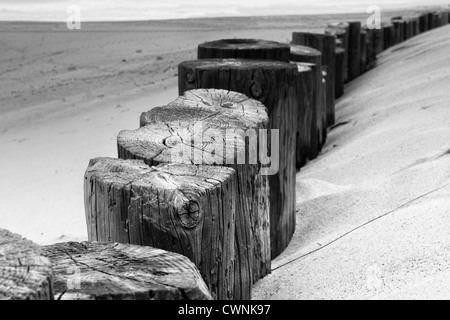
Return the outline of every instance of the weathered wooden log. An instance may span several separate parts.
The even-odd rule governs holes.
[[[289,45],[273,41],[269,41],[257,39],[224,39],[222,40],[212,41],[203,43],[198,46],[198,59],[210,59],[214,58],[227,59],[231,58],[252,59],[256,59],[271,60],[289,62],[290,56],[290,49]]]
[[[315,49],[309,47],[298,45],[291,45],[291,61],[296,62],[311,63],[310,68],[311,67],[315,76],[316,85],[314,101],[313,119],[316,119],[316,123],[313,122],[311,129],[311,138],[309,158],[311,160],[316,159],[322,146],[325,142],[326,138],[326,104],[322,104],[322,73],[321,52]]]
[[[348,64],[349,74],[348,81],[352,81],[360,75],[361,46],[361,24],[358,20],[358,22],[349,22],[349,45],[348,60]]]
[[[330,35],[312,33],[302,32],[294,32],[292,36],[292,44],[298,45],[302,45],[314,48],[318,50],[322,53],[322,66],[327,66],[327,101],[326,105],[327,115],[327,127],[332,126],[335,122],[335,47],[335,37]]]
[[[349,24],[345,22],[335,22],[337,23],[328,24],[327,28],[325,29],[325,33],[327,34],[334,35],[338,40],[339,38],[342,42],[342,47],[345,51],[344,52],[344,63],[343,67],[344,73],[344,81],[347,82],[348,80],[348,61],[349,39]]]
[[[39,247],[33,243],[21,237],[6,230],[0,229],[0,300],[54,300],[52,287],[53,279],[50,261],[42,255]]]
[[[373,45],[375,58],[376,60],[377,55],[379,55],[383,50],[384,37],[384,33],[382,28],[378,29],[372,29],[373,35]]]
[[[360,33],[361,48],[360,61],[360,74],[362,74],[366,72],[367,70],[367,31],[363,29],[362,29]]]
[[[419,17],[419,27],[420,33],[422,33],[428,31],[428,14],[426,13],[422,13]]]
[[[258,158],[258,151],[267,150],[265,142],[261,139],[262,130],[266,130],[269,122],[266,108],[259,102],[249,99],[245,95],[230,91],[211,89],[199,89],[185,92],[183,96],[164,107],[155,108],[141,115],[141,126],[157,126],[162,123],[167,124],[175,123],[175,129],[182,123],[181,127],[164,133],[168,136],[184,136],[176,131],[194,123],[201,124],[204,128],[193,126],[192,131],[192,136],[201,138],[198,143],[210,144],[200,159],[196,156],[197,148],[187,162],[212,164],[213,159],[217,164],[230,166],[237,171],[239,196],[237,200],[236,219],[240,223],[236,228],[236,252],[239,253],[236,272],[247,270],[241,266],[250,263],[250,272],[249,276],[253,283],[270,273],[271,266],[269,192],[268,187],[268,176],[260,173],[266,169],[262,168],[262,157]],[[212,129],[216,136],[224,137],[224,143],[215,145],[207,140]],[[167,157],[166,152],[158,155],[157,161],[169,161],[174,162],[183,161],[183,157],[179,160]],[[153,158],[152,154],[147,153],[141,156],[146,160]],[[132,150],[133,154],[140,154],[140,150]],[[119,138],[119,149],[121,146],[121,137],[125,136],[121,134]],[[249,138],[249,143],[244,142],[246,134]],[[152,141],[153,137],[149,137],[146,141]],[[186,137],[186,143],[190,142],[190,138]],[[235,154],[235,139],[237,145]],[[149,129],[142,128],[143,132]],[[166,148],[165,152],[171,150]]]
[[[335,56],[336,54],[335,72],[336,76],[335,77],[335,98],[337,99],[341,97],[344,93],[344,78],[345,80],[344,72],[345,50],[342,48],[336,48]]]
[[[297,171],[306,164],[310,153],[311,133],[311,129],[313,121],[313,114],[316,85],[316,79],[312,69],[308,63],[296,62],[298,69],[298,82],[297,82],[299,94],[298,126],[297,136],[296,161]]]
[[[383,28],[383,50],[386,50],[392,46],[392,36],[391,36],[394,32],[393,27],[394,29],[393,25],[389,24],[390,25],[384,25]]]
[[[71,242],[69,243],[61,243],[43,247],[42,251],[51,261],[53,265],[54,283],[54,291],[56,300],[211,300],[212,296],[195,265],[186,256],[149,247],[114,243],[105,244],[88,242],[77,243]]]
[[[237,290],[235,279],[241,276],[234,271],[235,244],[236,174],[234,169],[216,166],[200,166],[181,164],[170,164],[150,167],[140,160],[126,160],[106,158],[97,158],[90,161],[85,177],[84,187],[86,216],[89,241],[115,242],[153,247],[185,255],[198,267],[213,296],[218,299],[234,299]],[[142,143],[141,148],[148,148]],[[242,279],[244,286],[247,279]],[[244,291],[249,289],[239,288]]]
[[[395,30],[395,39],[394,43],[397,44],[401,43],[403,41],[404,35],[404,27],[403,20],[399,19],[394,19],[396,20],[392,20]]]
[[[413,24],[411,20],[409,19],[404,22],[405,28],[405,40],[406,40],[410,39],[413,35]]]
[[[197,88],[210,88],[223,89],[242,93],[261,102],[267,107],[269,115],[269,129],[279,129],[279,171],[275,174],[269,176],[270,194],[270,221],[271,255],[272,259],[278,256],[288,245],[295,229],[295,177],[296,173],[295,160],[296,137],[293,133],[297,132],[298,93],[297,86],[291,85],[296,83],[298,70],[296,65],[275,61],[251,60],[228,60],[212,59],[183,62],[179,66],[179,87],[180,93]]]
[[[374,29],[371,29],[365,28],[362,30],[366,31],[366,44],[365,42],[366,50],[366,57],[365,70],[367,71],[371,69],[374,66],[376,58],[375,49],[374,37],[375,35]]]

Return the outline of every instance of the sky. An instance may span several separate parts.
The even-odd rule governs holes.
[[[107,21],[130,20],[150,20],[207,17],[230,16],[273,15],[296,14],[341,13],[366,12],[368,6],[377,5],[383,10],[424,5],[450,5],[450,0],[349,0],[244,0],[0,0],[0,20],[15,21],[25,20],[32,21],[65,21],[74,11],[68,12],[68,8],[72,5],[79,6],[82,21]]]

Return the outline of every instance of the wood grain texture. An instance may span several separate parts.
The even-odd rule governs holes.
[[[315,75],[316,87],[314,100],[313,119],[316,119],[316,123],[313,122],[311,129],[311,138],[309,158],[311,160],[316,159],[322,146],[325,144],[327,131],[326,108],[326,104],[322,104],[322,72],[321,51],[312,48],[300,45],[291,45],[291,62],[310,63],[309,67],[312,68],[313,72]]]
[[[271,60],[289,62],[289,58],[290,52],[289,45],[273,41],[269,41],[257,39],[224,39],[220,40],[202,43],[198,47],[198,59],[212,59],[216,58],[225,59],[237,58],[244,59],[256,59]]]
[[[179,86],[180,94],[188,90],[200,88],[212,88],[228,90],[242,93],[251,98],[261,102],[267,107],[269,118],[269,129],[279,129],[279,169],[277,174],[269,176],[270,193],[271,255],[272,259],[279,255],[288,245],[295,229],[295,180],[296,170],[295,166],[298,101],[298,93],[297,86],[291,85],[296,82],[298,72],[296,65],[275,61],[252,60],[216,59],[201,60],[184,62],[179,65]]]
[[[361,46],[361,23],[358,21],[349,22],[349,41],[348,64],[349,71],[348,77],[348,81],[352,81],[360,75]]]
[[[141,131],[152,131],[154,127],[158,128],[161,123],[171,130],[158,129],[158,134],[165,132],[168,138],[179,137],[183,138],[183,146],[191,147],[191,141],[190,136],[204,136],[209,130],[216,130],[224,140],[223,146],[219,146],[221,150],[215,150],[217,163],[203,159],[201,163],[228,165],[237,171],[237,187],[240,193],[237,199],[236,226],[236,249],[237,255],[236,272],[242,273],[251,272],[247,275],[241,274],[241,279],[248,276],[254,283],[271,272],[269,193],[268,176],[261,174],[262,165],[257,155],[259,147],[259,130],[268,128],[269,121],[267,111],[263,104],[240,93],[217,89],[197,89],[188,91],[167,106],[156,108],[142,114],[141,119]],[[157,161],[170,162],[182,161],[182,159],[168,159],[170,148],[158,149]],[[236,149],[231,158],[226,154],[229,147]],[[152,155],[141,155],[144,159],[151,159]],[[236,136],[233,141],[227,135],[231,133]],[[188,161],[194,160],[195,154],[187,157]],[[249,158],[249,154],[256,155],[253,162]],[[148,140],[152,140],[153,134],[148,134]],[[140,150],[135,150],[131,152],[138,155]],[[250,141],[245,141],[247,133]],[[119,140],[124,141],[121,133]],[[195,126],[200,123],[202,127]],[[203,139],[204,146],[207,142]]]
[[[327,98],[326,102],[327,122],[328,127],[334,125],[335,121],[335,46],[336,48],[335,37],[331,35],[303,32],[294,32],[292,35],[292,44],[298,45],[302,45],[314,48],[318,50],[322,53],[322,66],[327,66]]]
[[[115,242],[148,246],[182,254],[189,258],[199,269],[213,296],[218,299],[233,299],[234,291],[235,221],[236,201],[236,174],[234,169],[216,166],[200,166],[180,164],[169,164],[152,167],[147,166],[143,161],[106,158],[91,159],[85,175],[84,187],[86,216],[89,241]]]
[[[212,300],[211,295],[197,268],[188,258],[178,254],[148,247],[115,243],[104,244],[93,242],[85,242],[79,243],[71,242],[69,243],[61,243],[42,247],[43,253],[53,262],[54,284],[55,298],[59,300]]]
[[[42,255],[39,247],[33,243],[21,237],[6,230],[0,229],[0,300],[54,300],[52,287],[53,279],[50,261]]]

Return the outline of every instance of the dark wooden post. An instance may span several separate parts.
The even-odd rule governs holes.
[[[426,13],[422,13],[419,17],[419,27],[420,33],[422,33],[428,31],[428,14]]]
[[[142,161],[133,161],[105,158],[98,158],[90,161],[85,177],[85,206],[89,241],[128,243],[154,247],[185,255],[199,268],[214,297],[218,299],[233,299],[236,287],[235,279],[240,277],[234,272],[235,240],[236,172],[231,168],[177,164],[162,165],[157,167],[149,167]],[[151,150],[149,145],[140,148]]]
[[[376,58],[375,49],[375,38],[374,40],[375,34],[374,29],[371,29],[365,28],[362,30],[366,31],[366,44],[365,42],[366,50],[366,57],[365,70],[367,71],[371,69],[374,66]]]
[[[335,121],[335,47],[335,37],[330,35],[312,33],[298,32],[294,32],[292,36],[292,44],[308,46],[319,50],[322,54],[322,66],[327,66],[327,101],[326,105],[327,115],[327,126],[332,126]]]
[[[299,99],[298,122],[296,157],[296,166],[298,170],[306,164],[309,157],[311,145],[311,128],[314,121],[315,123],[317,119],[313,119],[313,110],[315,107],[314,103],[316,86],[315,88],[315,75],[308,63],[297,62],[296,64],[298,68],[298,85]]]
[[[267,107],[269,116],[269,129],[279,129],[279,171],[275,174],[269,176],[270,194],[271,255],[274,260],[289,244],[295,229],[295,209],[296,137],[293,133],[297,131],[298,93],[296,83],[298,74],[297,65],[277,61],[218,59],[182,62],[179,66],[179,89],[181,93],[191,89],[202,88],[215,88],[239,92],[262,103]]]
[[[367,31],[363,29],[360,33],[361,50],[360,59],[360,74],[362,74],[366,72],[367,70],[367,44],[366,46],[367,38]]]
[[[327,130],[326,119],[326,105],[322,104],[321,94],[322,88],[322,75],[321,52],[315,49],[309,47],[298,45],[291,45],[291,60],[294,62],[298,62],[311,63],[310,67],[312,68],[315,75],[316,86],[314,103],[315,107],[313,113],[313,119],[316,119],[316,123],[313,122],[311,129],[311,144],[309,158],[311,160],[317,158],[322,145],[325,143]]]
[[[290,49],[289,45],[277,42],[255,39],[225,39],[203,43],[198,46],[198,59],[204,59],[219,58],[223,59],[230,58],[255,59],[271,60],[289,62],[290,56]]]
[[[391,47],[393,43],[392,44],[393,38],[392,40],[392,35],[394,32],[393,27],[394,29],[393,25],[389,24],[390,25],[384,25],[383,28],[383,50],[385,50]]]
[[[394,24],[396,38],[395,40],[395,44],[399,44],[399,43],[403,42],[404,34],[404,25],[402,20],[398,19],[394,19],[393,21],[392,19],[393,26]]]
[[[52,285],[53,279],[51,265],[49,260],[43,256],[39,247],[33,243],[21,237],[6,230],[0,229],[0,300],[54,300]]]
[[[344,77],[345,79],[344,72],[345,50],[342,48],[336,48],[336,53],[335,51],[336,56],[335,73],[335,88],[336,86],[335,97],[336,99],[340,98],[344,93]]]
[[[440,26],[440,13],[438,12],[434,12],[433,15],[433,27],[436,28]]]
[[[261,153],[258,160],[258,150],[262,151],[266,145],[262,143],[265,138],[261,136],[261,130],[267,130],[269,121],[266,109],[260,102],[248,98],[242,94],[230,91],[211,89],[198,89],[185,92],[185,94],[166,106],[155,108],[142,114],[141,119],[142,128],[135,132],[147,132],[146,137],[147,141],[156,142],[154,137],[150,130],[159,130],[172,139],[186,135],[185,142],[190,149],[184,153],[189,155],[193,150],[193,157],[175,159],[167,153],[177,149],[166,148],[156,157],[157,161],[172,162],[184,161],[197,163],[224,165],[232,167],[237,173],[237,188],[240,194],[237,200],[236,219],[237,223],[236,230],[237,260],[235,273],[247,272],[246,264],[250,264],[250,280],[254,283],[270,273],[271,250],[270,243],[270,222],[268,176],[263,173]],[[134,155],[138,155],[147,161],[152,158],[154,154],[143,154],[140,150],[133,147],[133,137],[132,132],[122,132],[119,136],[119,150],[127,149]],[[192,124],[200,124],[201,127],[192,126],[192,137],[199,137],[198,142],[191,145],[190,135],[179,131]],[[157,129],[162,124],[166,126],[175,123],[174,128],[161,130]],[[218,144],[210,141],[215,140],[223,136],[224,143]],[[202,147],[206,149],[201,154],[197,154]],[[247,135],[250,142],[245,143]],[[211,137],[210,130],[215,134]],[[179,122],[184,124],[179,128]],[[158,137],[156,143],[160,142]]]
[[[56,300],[212,300],[211,296],[206,285],[196,267],[187,257],[155,248],[114,243],[105,244],[85,242],[79,243],[72,242],[68,243],[61,243],[43,247],[42,252],[53,262],[54,284],[54,291]]]
[[[339,22],[335,23],[329,24],[325,31],[326,34],[334,35],[336,38],[341,40],[342,42],[342,47],[345,51],[344,52],[344,63],[343,67],[344,73],[344,81],[347,82],[348,78],[348,61],[349,39],[349,24],[345,22]]]
[[[376,59],[377,55],[379,55],[383,50],[384,37],[384,33],[382,28],[378,29],[373,29],[373,43],[375,59]]]
[[[348,62],[349,76],[348,80],[351,81],[358,77],[360,74],[361,47],[361,22],[349,22],[349,43]]]
[[[406,30],[405,35],[405,40],[407,40],[413,37],[413,24],[411,20],[409,19],[405,21]]]

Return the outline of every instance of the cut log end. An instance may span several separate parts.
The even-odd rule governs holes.
[[[40,248],[36,245],[20,236],[5,230],[0,229],[0,300],[53,300],[52,281],[52,274],[51,265],[48,259],[41,255]]]
[[[91,162],[92,166],[87,169],[85,176],[85,202],[89,241],[115,242],[148,246],[182,254],[191,259],[199,269],[215,298],[222,299],[233,298],[234,286],[234,277],[229,276],[234,274],[234,226],[236,206],[236,173],[234,169],[216,166],[200,166],[180,164],[167,164],[156,167],[147,167],[143,161],[105,158],[98,158]]]
[[[53,263],[55,298],[61,300],[212,300],[211,295],[198,270],[189,259],[181,255],[149,247],[119,244],[115,243],[107,244],[85,242],[81,243],[62,243],[44,247],[43,252]]]

